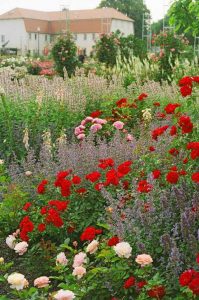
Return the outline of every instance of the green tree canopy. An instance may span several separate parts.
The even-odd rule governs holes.
[[[170,24],[175,26],[175,30],[178,32],[190,33],[194,36],[199,36],[199,0],[175,0],[173,4],[171,6],[169,10],[170,22]]]
[[[141,38],[142,36],[142,27],[143,13],[149,13],[149,11],[143,1],[144,0],[102,0],[99,6],[100,7],[111,7],[116,9],[123,13],[135,21],[135,36]]]

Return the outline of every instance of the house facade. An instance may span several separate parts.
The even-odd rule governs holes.
[[[0,16],[0,48],[16,48],[20,54],[24,55],[28,53],[34,54],[43,54],[50,45],[56,36],[66,31],[70,31],[73,35],[78,48],[84,49],[87,55],[89,55],[96,40],[100,34],[114,32],[118,29],[127,36],[130,34],[134,34],[134,21],[118,11],[112,8],[105,8],[85,10],[77,10],[71,11],[67,10],[52,12],[47,12],[31,10],[29,9],[16,8],[1,15]]]

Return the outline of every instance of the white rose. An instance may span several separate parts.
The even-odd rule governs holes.
[[[129,243],[127,242],[121,242],[117,244],[117,245],[113,247],[116,253],[119,257],[123,257],[128,258],[131,256],[132,249]]]
[[[89,252],[91,254],[95,253],[97,251],[99,243],[97,240],[94,240],[87,246],[86,251],[87,252]]]
[[[23,274],[18,273],[14,273],[10,275],[9,275],[7,279],[8,283],[11,285],[10,288],[18,290],[22,290],[27,284],[27,280],[25,278]]]
[[[7,245],[10,249],[14,249],[16,243],[16,239],[13,235],[9,235],[6,239],[6,243]]]
[[[55,299],[58,300],[73,300],[75,298],[75,294],[71,291],[67,290],[64,290],[62,289],[58,291],[54,296]]]
[[[15,252],[19,254],[20,255],[22,255],[27,251],[28,243],[24,241],[23,242],[17,243],[14,248]]]

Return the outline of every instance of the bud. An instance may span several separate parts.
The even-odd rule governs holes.
[[[0,159],[0,165],[3,165],[4,164],[4,160]]]
[[[32,175],[32,172],[30,171],[26,171],[25,174],[28,178],[29,177]]]
[[[77,247],[78,246],[78,242],[76,241],[74,241],[73,244],[74,247]]]
[[[0,264],[3,264],[4,262],[4,258],[2,257],[0,257]]]

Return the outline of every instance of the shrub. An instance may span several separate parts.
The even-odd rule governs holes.
[[[56,70],[60,76],[64,77],[64,68],[65,68],[70,78],[73,74],[74,74],[75,70],[78,65],[77,48],[75,44],[71,34],[67,33],[66,35],[58,37],[58,38],[52,49],[52,55],[55,62],[55,66]]]

